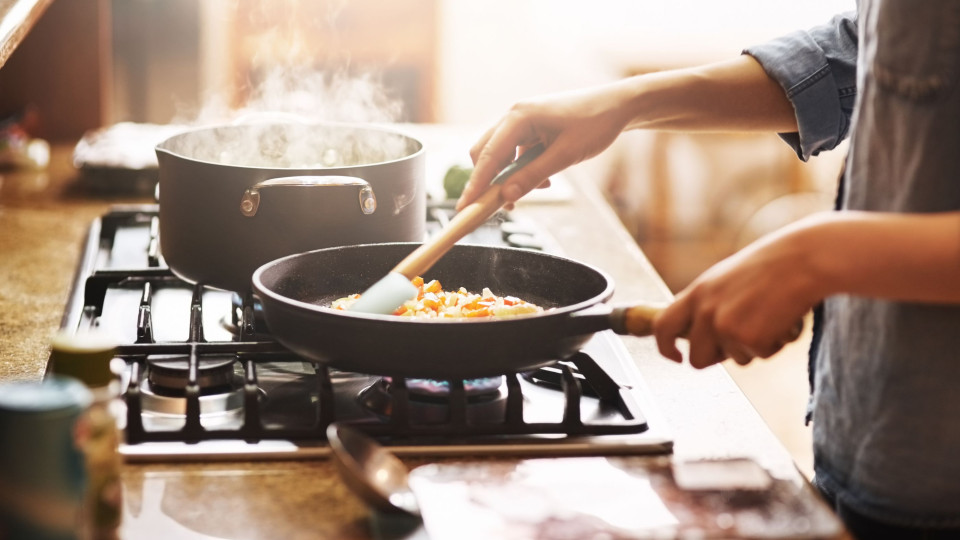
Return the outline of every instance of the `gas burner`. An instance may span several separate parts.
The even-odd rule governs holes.
[[[182,397],[188,385],[189,377],[189,357],[182,355],[152,355],[147,358],[148,374],[146,380],[154,393],[171,397]],[[223,393],[235,385],[237,376],[235,372],[236,357],[232,355],[213,355],[197,358],[197,377],[196,382],[200,389],[201,395],[211,395]]]
[[[406,385],[413,399],[422,398],[429,400],[446,402],[448,396],[450,392],[450,381],[416,378],[405,379]],[[463,381],[464,390],[469,402],[479,401],[485,398],[495,398],[499,393],[499,389],[504,383],[503,376],[476,378]],[[390,377],[382,377],[389,393]]]
[[[182,429],[186,422],[187,414],[187,398],[182,396],[174,396],[158,394],[151,387],[150,381],[144,380],[139,385],[141,405],[143,413],[142,420],[144,428],[155,431],[173,431]],[[244,400],[242,387],[238,386],[225,392],[199,396],[200,424],[206,428],[238,427],[242,417]]]
[[[394,388],[394,383],[386,376],[363,389],[356,398],[368,410],[384,418],[390,417],[393,413],[396,394],[406,394],[406,398],[399,398],[409,409],[410,417],[424,424],[437,424],[449,421],[450,401],[449,397],[450,391],[448,382],[423,379],[406,379],[406,388]],[[477,420],[502,417],[505,407],[507,394],[501,377],[478,379],[464,382],[464,393],[466,398],[468,419],[473,418]]]

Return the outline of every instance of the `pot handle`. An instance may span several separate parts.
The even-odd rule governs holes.
[[[240,212],[247,217],[252,217],[257,214],[260,204],[260,191],[265,188],[282,187],[317,187],[340,186],[359,186],[358,199],[360,211],[364,214],[371,214],[377,209],[377,201],[374,191],[367,181],[356,177],[346,176],[292,176],[269,179],[258,183],[244,191],[240,204]]]

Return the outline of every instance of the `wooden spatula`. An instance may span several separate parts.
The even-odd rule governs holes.
[[[475,201],[458,212],[437,236],[420,246],[393,268],[391,272],[362,293],[360,297],[348,310],[353,311],[380,314],[391,314],[406,301],[416,297],[419,290],[410,282],[415,277],[424,274],[458,241],[488,220],[504,204],[501,195],[502,184],[514,173],[544,152],[544,146],[538,145],[527,150],[516,160],[503,169],[491,182],[491,186]]]

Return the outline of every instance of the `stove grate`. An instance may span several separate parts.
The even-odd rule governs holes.
[[[442,439],[445,445],[452,440],[487,441],[522,436],[556,438],[639,433],[647,431],[647,422],[629,391],[617,384],[591,356],[583,352],[533,372],[505,374],[505,403],[500,418],[478,420],[469,413],[471,405],[462,380],[451,380],[442,407],[446,408],[444,420],[424,422],[411,412],[415,404],[404,378],[394,376],[388,390],[390,416],[373,420],[342,414],[343,405],[330,368],[315,364],[307,375],[311,392],[316,396],[307,406],[314,410],[304,411],[309,425],[286,425],[268,420],[262,405],[261,373],[267,363],[304,361],[265,334],[257,332],[258,323],[253,296],[248,293],[239,307],[239,325],[231,340],[207,339],[203,315],[205,287],[186,283],[173,274],[158,251],[157,206],[118,207],[93,223],[62,326],[72,329],[99,325],[109,291],[121,288],[140,295],[136,308],[135,339],[118,347],[117,356],[124,359],[129,367],[123,396],[127,407],[125,434],[127,444],[133,445],[150,442],[180,442],[195,443],[207,440],[281,440],[324,444],[326,428],[333,422],[349,424],[390,444],[405,444]],[[181,355],[188,361],[188,378],[181,397],[185,401],[182,428],[153,429],[145,425],[142,385],[149,374],[148,358],[157,355]],[[204,426],[202,415],[202,389],[198,383],[200,361],[206,356],[235,357],[240,383],[241,404],[237,427]],[[190,290],[189,315],[176,324],[188,324],[186,340],[166,340],[158,335],[155,300],[160,289]],[[527,421],[524,414],[527,383],[546,385],[562,393],[562,418],[555,421]],[[119,232],[125,228],[147,229],[140,256],[118,255]],[[619,413],[596,420],[583,419],[580,408],[584,399],[596,399],[604,407]],[[488,231],[487,236],[501,236]]]

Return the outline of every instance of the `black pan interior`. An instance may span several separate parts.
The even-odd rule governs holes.
[[[457,245],[422,277],[426,280],[438,279],[445,290],[457,290],[460,286],[478,294],[486,286],[499,296],[511,295],[547,308],[559,308],[597,301],[597,297],[608,293],[609,280],[602,272],[581,263],[527,250],[481,246]],[[336,299],[363,291],[390,271],[394,265],[418,245],[401,243],[358,246],[319,251],[279,261],[261,274],[262,285],[286,298],[320,306],[328,306]]]

